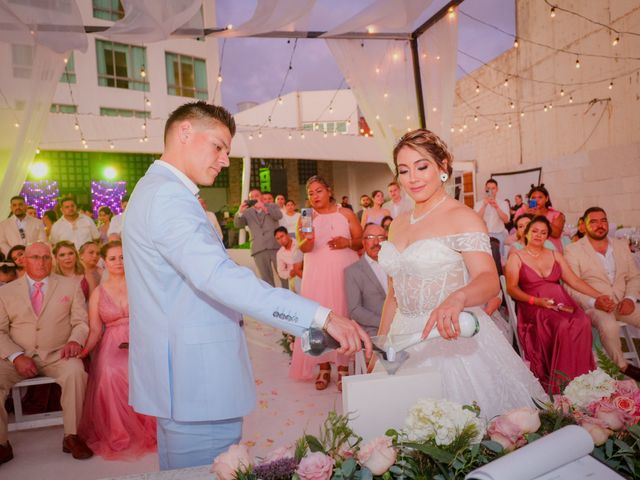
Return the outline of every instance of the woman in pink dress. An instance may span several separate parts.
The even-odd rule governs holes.
[[[100,251],[109,277],[95,290],[90,299],[89,306],[90,333],[85,347],[79,356],[84,359],[95,346],[88,382],[83,413],[79,428],[88,445],[97,454],[106,459],[134,459],[146,453],[156,451],[156,425],[155,418],[138,414],[128,405],[128,362],[129,316],[121,241],[112,241],[104,245]]]
[[[592,350],[592,338],[591,321],[561,285],[561,280],[577,291],[595,298],[602,295],[583,281],[572,271],[561,254],[544,247],[552,226],[545,216],[536,216],[525,228],[525,247],[521,250],[514,250],[507,260],[506,275],[508,293],[518,302],[518,332],[525,359],[530,362],[530,368],[548,393],[556,394],[560,392],[562,384],[595,368]]]
[[[322,177],[314,176],[307,181],[306,187],[308,198],[313,211],[313,233],[302,233],[299,222],[297,230],[300,250],[304,253],[303,274],[300,294],[329,308],[338,315],[348,317],[348,310],[344,284],[344,269],[358,260],[357,252],[362,246],[362,229],[353,211],[347,208],[343,208],[334,201],[329,184]],[[343,377],[347,375],[349,358],[334,351],[315,357],[304,354],[300,347],[300,342],[298,338],[294,345],[293,355],[289,374],[293,379],[306,380],[313,378],[315,365],[320,365],[315,384],[316,390],[323,390],[328,387],[331,376],[331,362],[337,365],[337,389],[341,391]]]
[[[565,217],[563,213],[552,208],[549,193],[543,184],[536,186],[531,186],[528,196],[530,202],[535,201],[536,205],[533,209],[525,204],[516,212],[515,217],[525,213],[535,216],[545,216],[549,221],[551,226],[551,230],[549,235],[549,239],[559,253],[563,251],[563,244],[562,239],[565,222]]]

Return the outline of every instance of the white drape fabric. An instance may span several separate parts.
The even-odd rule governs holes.
[[[426,8],[431,4],[433,0],[397,0],[393,1],[385,0],[377,0],[374,4],[367,6],[361,11],[341,24],[327,32],[323,37],[335,36],[351,32],[360,32],[369,31],[373,33],[404,32],[410,32],[415,21]]]
[[[290,31],[294,30],[294,22],[299,19],[308,15],[314,7],[316,0],[257,0],[257,5],[252,17],[247,21],[238,26],[226,31],[213,34],[216,36],[228,38],[248,36],[280,30],[286,31]]]
[[[418,38],[418,48],[422,87],[424,95],[427,128],[433,131],[448,143],[450,136],[450,129],[452,124],[456,81],[458,38],[458,15],[447,15],[439,21]]]

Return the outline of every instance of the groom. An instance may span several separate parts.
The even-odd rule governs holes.
[[[242,313],[298,336],[310,326],[322,327],[341,344],[340,352],[353,354],[364,342],[368,356],[371,352],[370,339],[357,324],[287,290],[275,288],[256,278],[251,271],[234,263],[227,254],[219,236],[211,225],[197,199],[198,185],[212,185],[220,170],[229,165],[229,153],[236,122],[223,107],[196,102],[182,105],[169,116],[165,128],[165,151],[134,188],[124,220],[124,252],[130,308],[130,349],[129,366],[130,402],[137,412],[157,417],[158,450],[160,466],[162,470],[207,464],[241,438],[242,417],[251,411],[255,404],[255,388],[244,335],[239,325]]]

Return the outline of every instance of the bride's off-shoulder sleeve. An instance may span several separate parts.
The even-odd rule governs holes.
[[[489,236],[485,233],[481,232],[471,232],[467,233],[464,233],[453,235],[447,238],[450,243],[450,247],[454,250],[461,252],[482,252],[491,254],[491,249]]]

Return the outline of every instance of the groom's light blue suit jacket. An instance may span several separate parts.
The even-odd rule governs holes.
[[[230,258],[197,199],[175,174],[163,166],[154,164],[137,184],[130,199],[124,221],[123,242],[130,311],[130,339],[129,362],[130,403],[139,413],[182,421],[210,421],[240,417],[250,412],[255,404],[255,387],[244,334],[239,324],[242,313],[299,336],[311,324],[319,305],[281,288],[274,288],[257,278],[251,270],[237,265]]]

